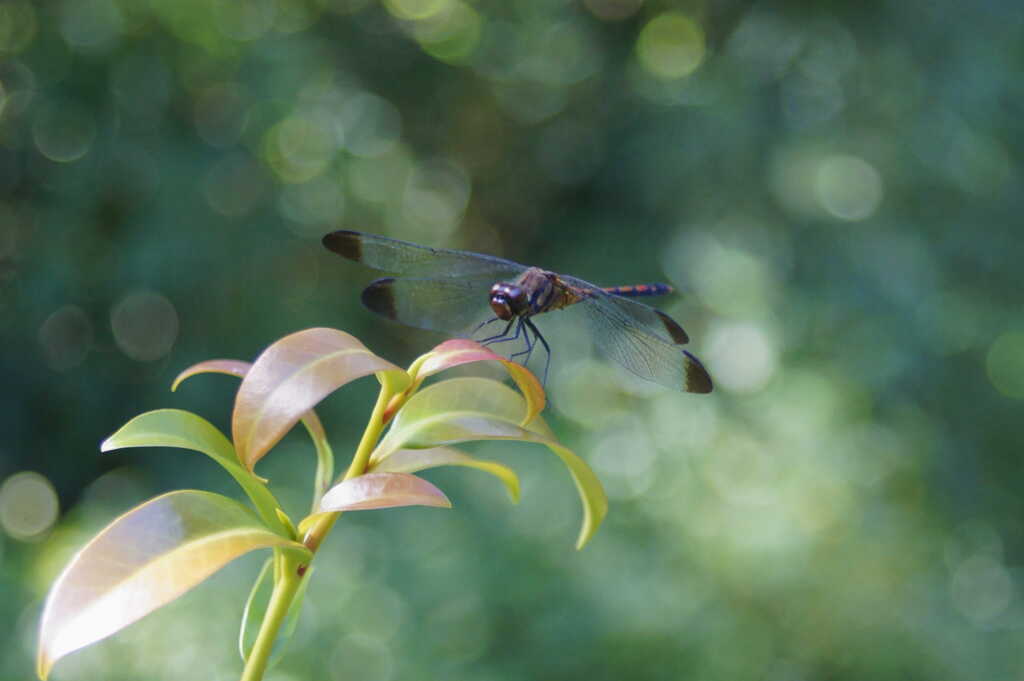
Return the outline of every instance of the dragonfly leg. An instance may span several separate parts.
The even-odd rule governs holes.
[[[496,344],[518,340],[523,332],[523,328],[522,318],[515,318],[510,321],[503,334],[482,343],[484,344]],[[514,335],[508,335],[508,332],[511,326],[518,322]]]
[[[539,341],[544,348],[546,355],[544,372],[542,381],[542,385],[546,385],[546,380],[550,363],[551,356],[550,347],[535,325],[528,318],[524,320],[529,330],[533,332],[535,341]]]
[[[507,340],[508,334],[516,320],[517,319],[511,319],[501,333],[478,341],[483,345],[485,345],[502,340]],[[499,318],[496,317],[489,321],[494,321]]]
[[[529,329],[524,334],[525,349],[511,355],[512,360],[518,357],[526,356],[522,363],[525,367],[528,364],[530,357],[535,346],[535,342],[530,339]]]
[[[484,321],[480,323],[469,335],[471,339],[479,331],[483,328],[499,320],[496,316]]]

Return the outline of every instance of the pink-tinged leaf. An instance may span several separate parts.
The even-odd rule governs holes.
[[[220,373],[235,376],[241,379],[245,376],[251,367],[251,363],[239,360],[225,359],[215,359],[197,363],[179,373],[172,383],[171,390],[176,391],[177,387],[186,379],[201,373]]]
[[[320,511],[344,511],[377,509],[417,505],[450,508],[451,504],[447,497],[436,487],[424,479],[405,473],[383,473],[375,472],[348,479],[336,485],[327,492],[321,501]]]
[[[316,412],[311,409],[300,417],[313,441],[317,456],[317,470],[314,481],[314,508],[329,485],[332,477],[334,464],[333,453],[327,441],[325,430]],[[171,391],[175,391],[182,381],[190,377],[202,373],[220,373],[235,376],[243,380],[253,364],[241,360],[217,359],[198,363],[181,372],[172,383]]]
[[[298,552],[307,559],[312,557],[306,548],[267,529],[242,505],[226,497],[206,492],[185,490],[162,495],[129,511],[110,524],[78,552],[54,584],[43,611],[37,665],[37,674],[44,680],[54,663],[69,653],[107,637],[181,595],[236,558],[255,549],[276,547]]]
[[[504,484],[513,503],[518,503],[520,495],[520,487],[518,477],[512,469],[502,464],[478,459],[452,447],[436,447],[429,449],[405,449],[394,452],[370,470],[377,472],[415,473],[419,471],[442,466],[460,466],[472,468],[492,474]]]
[[[489,379],[469,377],[441,381],[415,394],[397,414],[394,423],[371,457],[371,466],[379,467],[398,451],[409,448],[429,448],[477,440],[516,440],[543,444],[559,457],[568,470],[575,484],[583,505],[584,517],[576,547],[581,548],[594,534],[607,512],[607,500],[599,479],[584,461],[557,441],[540,416],[522,427],[518,422],[526,404],[523,397],[508,385]]]
[[[370,374],[383,373],[382,379],[402,388],[411,380],[404,370],[375,355],[351,335],[334,329],[314,328],[292,334],[274,343],[260,355],[244,378],[236,399],[232,427],[235,445],[241,461],[250,469],[309,410],[330,393],[351,381]]]
[[[496,361],[501,363],[519,388],[526,401],[526,411],[521,421],[522,425],[528,423],[545,408],[546,397],[540,381],[525,367],[495,353],[479,343],[468,339],[452,339],[440,344],[425,356],[416,373],[416,381],[437,373],[464,364],[481,361]]]

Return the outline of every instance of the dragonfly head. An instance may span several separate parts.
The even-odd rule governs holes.
[[[496,316],[503,321],[508,321],[519,315],[529,307],[526,293],[521,286],[510,283],[499,282],[493,285],[490,291],[490,305]]]

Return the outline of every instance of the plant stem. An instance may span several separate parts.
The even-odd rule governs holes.
[[[260,681],[263,677],[279,630],[287,615],[289,609],[303,578],[298,573],[300,562],[286,552],[278,551],[275,556],[275,581],[273,591],[256,639],[242,674],[241,681]]]
[[[283,551],[275,553],[275,582],[270,601],[255,642],[242,674],[241,681],[262,681],[278,632],[287,615],[289,609],[304,576],[299,573],[301,562]],[[364,473],[368,464],[370,455],[379,439],[385,423],[384,417],[387,406],[394,393],[384,384],[381,389],[371,416],[344,479],[355,477]],[[341,513],[335,512],[322,514],[301,540],[314,553]]]
[[[344,478],[346,480],[363,474],[367,467],[370,455],[379,439],[384,426],[384,413],[393,393],[384,384],[381,388],[380,392],[366,428]],[[303,536],[302,541],[311,551],[315,552],[340,515],[340,512],[322,514]]]

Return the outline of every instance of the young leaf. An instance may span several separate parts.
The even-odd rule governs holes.
[[[239,652],[243,662],[248,661],[273,591],[273,558],[269,558],[264,564],[249,594],[243,611],[239,635]],[[315,568],[311,564],[307,569],[286,614],[285,620],[274,642],[272,654],[268,666],[273,666],[281,657],[296,628],[308,586]]]
[[[251,470],[257,461],[298,421],[301,416],[334,390],[357,378],[379,372],[389,374],[383,379],[402,389],[410,380],[405,371],[373,354],[353,336],[337,330],[322,328],[312,328],[289,335],[268,347],[255,362],[243,380],[236,399],[232,425],[233,437],[241,462]]]
[[[416,505],[450,508],[451,504],[447,497],[436,487],[422,478],[404,473],[368,473],[341,482],[329,490],[321,501],[320,511],[339,511],[366,510]]]
[[[474,440],[517,440],[544,444],[562,460],[572,476],[583,505],[584,517],[576,548],[580,548],[591,538],[607,512],[607,500],[599,480],[586,463],[570,450],[558,443],[540,415],[524,427],[518,424],[526,402],[517,392],[502,383],[488,379],[471,377],[446,380],[433,385],[414,395],[398,413],[390,430],[371,457],[371,466],[378,466],[397,451],[406,448],[428,448]]]
[[[134,447],[171,447],[188,449],[207,454],[219,464],[236,480],[252,501],[265,524],[287,537],[292,537],[291,529],[278,515],[279,504],[273,495],[259,479],[238,463],[233,448],[227,439],[217,428],[201,417],[193,413],[175,409],[163,409],[149,412],[136,416],[103,442],[100,448],[102,452]]]
[[[495,353],[477,342],[466,339],[451,339],[439,345],[426,355],[416,368],[414,379],[418,382],[431,375],[463,364],[480,361],[496,361],[501,362],[526,399],[526,411],[521,421],[522,425],[528,423],[545,408],[545,392],[538,379],[525,367]]]
[[[225,359],[217,359],[200,362],[189,367],[178,374],[172,383],[171,389],[173,393],[185,379],[201,373],[219,373],[236,376],[241,379],[246,375],[251,367],[251,363],[239,360]]]
[[[71,652],[109,636],[184,593],[232,560],[254,549],[276,547],[298,552],[306,558],[312,557],[306,548],[267,529],[241,504],[221,495],[201,491],[183,490],[162,495],[129,511],[110,524],[79,551],[54,584],[43,611],[37,665],[37,674],[44,680],[55,662]]]
[[[499,463],[477,459],[464,452],[451,447],[438,447],[430,449],[403,449],[393,453],[370,470],[374,472],[414,473],[426,469],[443,466],[461,466],[473,468],[492,474],[504,484],[513,503],[518,503],[520,495],[520,487],[518,477],[512,469]]]
[[[311,409],[301,416],[301,420],[314,443],[317,460],[317,466],[314,481],[313,507],[315,511],[321,497],[328,487],[333,476],[334,457],[321,422],[315,411]],[[173,392],[187,378],[202,373],[219,373],[236,376],[242,380],[252,367],[251,363],[238,360],[216,359],[198,363],[184,370],[174,380],[171,388]]]
[[[254,582],[244,606],[240,624],[239,639],[239,653],[243,662],[247,661],[266,611],[266,607],[272,593],[273,581],[272,574],[273,558],[268,558],[264,563]]]

